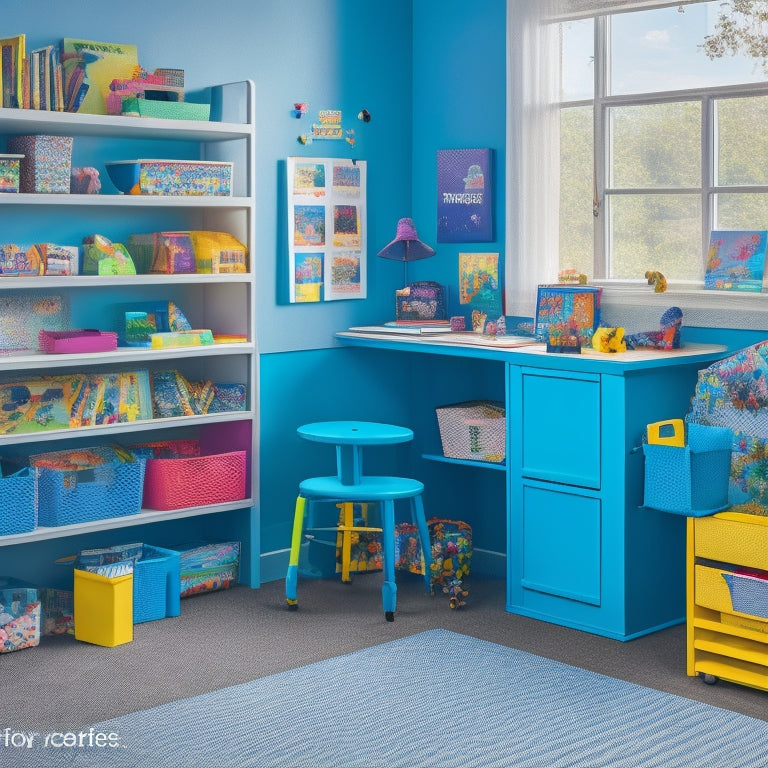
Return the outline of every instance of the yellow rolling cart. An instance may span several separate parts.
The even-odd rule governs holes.
[[[687,672],[689,676],[701,675],[706,683],[712,684],[721,679],[768,691],[768,581],[745,573],[750,570],[768,572],[768,517],[725,511],[711,516],[687,518]]]

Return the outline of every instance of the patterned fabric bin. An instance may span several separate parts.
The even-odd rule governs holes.
[[[499,463],[504,461],[506,453],[506,421],[504,404],[496,401],[476,400],[438,407],[436,412],[444,456],[451,458]]]

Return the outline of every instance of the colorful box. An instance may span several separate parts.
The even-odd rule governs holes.
[[[36,589],[25,583],[11,578],[0,578],[0,653],[6,653],[39,645],[41,630],[41,607]]]
[[[8,152],[23,154],[24,156],[20,163],[20,175],[19,190],[23,193],[70,193],[71,162],[73,138],[64,136],[28,135],[24,136],[10,136],[7,141]]]
[[[189,543],[173,548],[179,551],[180,559],[180,597],[184,598],[201,593],[227,589],[238,581],[241,544],[237,541],[217,543]]]
[[[0,154],[0,193],[18,193],[20,182],[20,162],[25,155],[19,154]]]

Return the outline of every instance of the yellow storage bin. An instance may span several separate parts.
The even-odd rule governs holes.
[[[700,606],[721,612],[721,619],[724,623],[762,631],[768,631],[768,619],[737,611],[734,608],[730,589],[724,575],[730,575],[730,571],[701,565],[695,565],[695,603]]]
[[[732,512],[722,512],[713,516],[695,519],[695,556],[764,570],[768,569],[768,517]],[[740,524],[734,527],[734,521]]]
[[[98,645],[111,647],[133,641],[133,574],[110,578],[86,571],[74,569],[74,619],[76,639]]]

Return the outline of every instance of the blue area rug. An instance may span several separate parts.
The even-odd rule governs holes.
[[[0,748],[0,764],[5,768],[193,768],[471,768],[558,768],[639,768],[646,765],[667,768],[764,768],[768,763],[768,723],[697,702],[628,683],[495,644],[443,630],[433,630],[243,684],[95,724],[83,741],[103,736],[104,746],[42,746],[36,742],[31,749]]]

